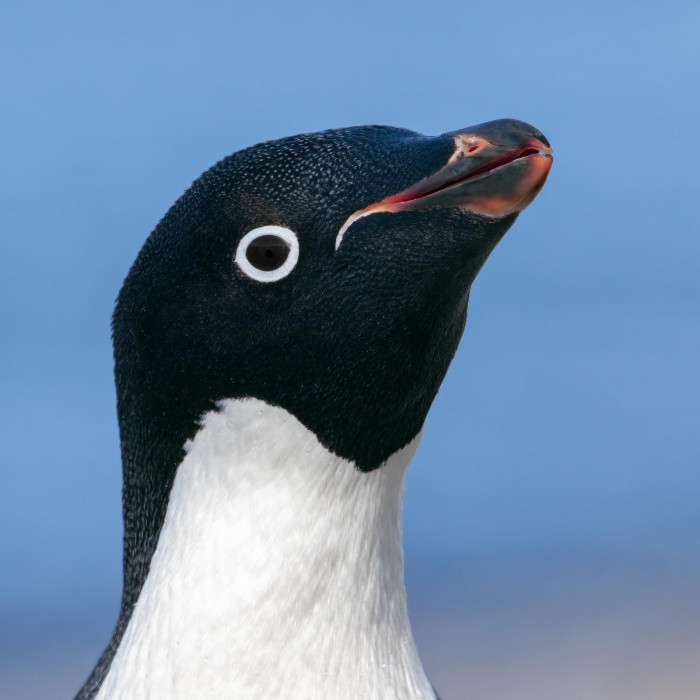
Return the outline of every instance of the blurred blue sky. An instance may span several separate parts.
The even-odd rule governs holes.
[[[160,217],[199,174],[220,158],[247,145],[296,133],[373,122],[436,134],[499,117],[521,118],[540,128],[555,147],[555,164],[546,188],[493,254],[474,286],[465,338],[432,411],[407,484],[405,533],[408,562],[460,560],[501,552],[526,559],[564,551],[568,557],[630,557],[684,569],[700,569],[700,322],[697,116],[700,109],[700,4],[693,2],[421,2],[376,0],[352,2],[26,2],[0,8],[0,117],[0,478],[0,611],[59,609],[85,600],[118,603],[121,563],[120,471],[109,328],[113,300],[136,253]]]

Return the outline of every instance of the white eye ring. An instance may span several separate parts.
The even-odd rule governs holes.
[[[256,228],[248,232],[239,242],[234,260],[238,266],[246,275],[259,282],[271,282],[279,280],[289,275],[297,264],[299,253],[299,244],[296,234],[288,228],[274,225],[269,225]],[[260,269],[252,264],[247,254],[249,245],[262,236],[272,236],[282,240],[289,249],[289,253],[281,266],[275,269],[269,270]]]

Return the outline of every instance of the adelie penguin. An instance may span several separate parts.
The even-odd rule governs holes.
[[[457,348],[465,325],[470,287],[491,251],[543,186],[552,164],[551,147],[540,131],[518,120],[499,120],[430,138],[398,127],[365,126],[297,136],[250,147],[222,160],[198,179],[162,219],[141,250],[121,290],[113,319],[114,356],[123,467],[124,581],[120,614],[111,641],[78,696],[79,700],[191,700],[198,698],[249,700],[417,700],[437,697],[418,657],[409,626],[403,580],[401,509],[404,472],[418,445],[424,421]]]

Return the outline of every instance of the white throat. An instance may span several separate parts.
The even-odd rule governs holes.
[[[404,472],[415,451],[420,435],[373,473],[362,473],[350,462],[332,454],[292,414],[258,400],[224,400],[217,411],[207,414],[176,474],[163,527],[148,576],[124,636],[97,698],[144,700],[208,698],[246,700],[411,700],[436,698],[419,660],[408,622],[403,576],[401,517]]]

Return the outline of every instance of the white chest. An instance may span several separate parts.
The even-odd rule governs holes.
[[[176,475],[165,521],[149,574],[121,644],[97,698],[140,700],[215,698],[297,700],[405,700],[435,698],[417,654],[407,618],[401,540],[401,510],[404,473],[421,436],[391,457],[383,467],[369,474],[360,473],[353,464],[328,452],[310,431],[288,412],[255,399],[223,401],[219,411],[207,414]]]

